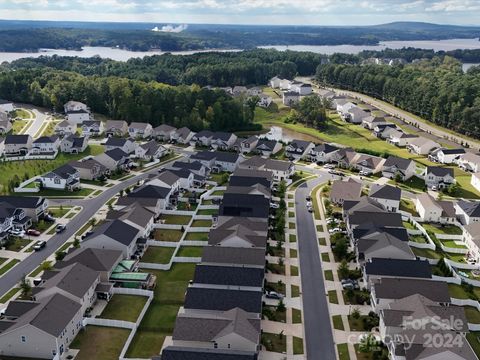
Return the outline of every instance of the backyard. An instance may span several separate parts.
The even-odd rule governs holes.
[[[147,300],[148,297],[132,295],[116,294],[109,300],[108,304],[101,314],[100,318],[120,320],[135,322],[137,319]]]
[[[155,230],[154,235],[155,240],[160,241],[172,242],[176,242],[180,241],[181,237],[182,237],[183,233],[181,230],[169,229],[159,229]]]
[[[81,350],[75,358],[76,360],[90,360],[94,359],[111,360],[117,360],[126,341],[131,331],[127,329],[95,326],[88,325],[84,329],[80,331],[71,344],[71,348]]]
[[[169,247],[149,246],[147,250],[143,256],[141,260],[144,263],[154,263],[165,264],[169,263],[172,256],[174,252],[175,248]]]

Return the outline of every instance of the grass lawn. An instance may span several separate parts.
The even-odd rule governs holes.
[[[266,318],[271,321],[286,323],[286,311],[280,312],[282,311],[277,311],[277,310],[276,306],[266,306],[262,309],[266,310],[264,316]]]
[[[411,223],[407,221],[403,221],[403,223],[402,221],[403,225],[406,229],[415,230],[416,230],[416,227]]]
[[[212,223],[212,221],[210,220],[194,220],[191,225],[191,227],[211,227]]]
[[[12,134],[20,134],[20,133],[24,127],[28,124],[28,121],[26,120],[15,120],[12,125]]]
[[[267,351],[282,353],[286,352],[286,336],[282,334],[273,334],[264,332],[261,336],[261,342],[265,347]]]
[[[292,312],[292,321],[294,324],[298,324],[302,323],[302,314],[301,310],[295,309],[293,307]]]
[[[331,290],[327,292],[329,293],[328,294],[329,302],[334,304],[338,304],[338,298],[337,291],[335,290]]]
[[[274,264],[272,263],[268,263],[266,267],[267,271],[269,271],[272,273],[276,274],[285,275],[285,265]]]
[[[316,226],[317,232],[323,232],[324,230],[323,225],[318,225]]]
[[[83,188],[74,191],[62,190],[45,189],[35,193],[35,196],[54,197],[86,197],[90,195],[95,190],[88,188]],[[29,193],[24,193],[27,194]]]
[[[179,257],[202,257],[203,247],[199,246],[181,246],[176,256]]]
[[[297,276],[299,275],[299,271],[297,266],[291,265],[290,268],[290,275],[293,276]]]
[[[296,224],[293,222],[289,222],[289,229],[296,229]]]
[[[67,214],[73,207],[70,207],[66,206],[68,207],[52,207],[47,209],[48,213],[52,215],[53,217],[57,218],[61,218]]]
[[[184,300],[185,292],[189,283],[187,282],[193,278],[195,264],[188,264],[181,263],[173,265],[169,271],[143,270],[157,276],[157,285],[154,291],[154,299],[147,311],[127,352],[127,357],[136,358],[149,358],[159,354],[165,337],[172,334],[177,313]]]
[[[321,256],[321,260],[324,262],[330,262],[329,253],[322,253]]]
[[[13,288],[6,293],[0,298],[0,303],[5,303],[11,299],[16,293],[20,291],[20,288]]]
[[[427,240],[425,236],[423,235],[409,235],[409,241],[412,241],[418,243],[427,243]]]
[[[7,247],[6,245],[6,250],[18,252],[24,248],[31,243],[32,240],[27,239],[25,238],[15,237],[13,241]]]
[[[290,234],[289,237],[289,241],[292,242],[296,242],[297,240],[296,235],[294,234]]]
[[[142,262],[147,263],[154,263],[165,264],[169,263],[172,256],[174,252],[175,248],[169,247],[149,246],[147,250],[141,260]]]
[[[320,246],[326,246],[326,239],[324,238],[319,238],[318,241]]]
[[[165,224],[183,225],[187,225],[190,221],[191,220],[191,216],[183,215],[161,215],[159,220],[163,220]]]
[[[300,295],[300,291],[299,286],[295,285],[291,285],[291,297],[299,297]]]
[[[274,291],[283,295],[287,294],[286,293],[286,287],[285,283],[271,282],[267,282],[265,286],[265,290],[268,291]]]
[[[440,241],[445,247],[457,249],[467,249],[467,247],[465,245],[458,243],[462,241],[460,240],[456,241],[452,240],[440,240]],[[446,249],[445,251],[447,251]]]
[[[480,337],[480,332],[472,332],[474,331],[467,333],[466,337],[468,342],[477,356],[478,357],[480,357],[480,340],[479,335]]]
[[[324,271],[325,279],[325,280],[332,281],[334,281],[333,273],[332,270],[326,270]]]
[[[352,331],[365,331],[366,329],[365,330],[363,319],[367,317],[363,315],[361,315],[358,319],[354,319],[351,315],[348,315],[348,320],[351,332]]]
[[[82,329],[72,342],[70,347],[76,349],[81,349],[75,359],[80,360],[90,360],[94,359],[111,360],[117,360],[130,333],[130,330],[126,329],[106,327],[87,325],[83,331]]]
[[[337,348],[339,359],[340,360],[350,360],[350,358],[348,350],[348,344],[344,343],[340,344],[337,344]]]
[[[480,324],[480,313],[476,308],[469,306],[464,306],[465,313],[468,323],[479,324]]]
[[[155,240],[160,241],[173,242],[179,242],[183,234],[181,230],[169,229],[158,229],[154,232],[154,236]]]
[[[61,252],[67,250],[73,243],[73,241],[69,241],[71,242],[67,242],[62,245],[57,251]]]
[[[289,256],[290,254],[290,258],[297,258],[298,255],[296,254],[298,253],[296,249],[290,249],[289,253],[290,252]]]
[[[345,330],[344,327],[343,321],[341,315],[335,315],[333,316],[332,317],[333,325],[334,329],[343,331]]]
[[[226,184],[228,182],[229,176],[228,176],[229,174],[225,172],[223,172],[219,173],[211,174],[211,178],[213,182],[214,181],[219,185],[217,186],[222,186]],[[224,175],[226,174],[227,176]]]
[[[293,336],[293,354],[296,355],[300,355],[304,353],[303,343],[303,339],[301,338]]]
[[[225,190],[217,190],[213,192],[210,194],[213,196],[223,196],[223,195],[225,192]]]
[[[185,237],[184,240],[195,241],[208,241],[208,232],[188,232]]]
[[[217,209],[201,209],[197,211],[197,215],[213,215],[218,214],[219,210]]]
[[[295,213],[293,211],[289,211],[288,213],[288,217],[293,218],[295,217]]]
[[[120,320],[136,322],[147,300],[147,297],[133,295],[115,294],[110,300],[108,304],[101,314],[100,318]]]
[[[433,233],[437,234],[458,235],[462,235],[462,229],[454,225],[447,225],[443,226],[439,225],[426,223],[422,223],[422,227],[427,231],[433,232]]]
[[[9,259],[6,258],[0,258],[0,266]]]
[[[51,160],[30,160],[20,161],[4,162],[0,163],[0,193],[8,193],[8,182],[16,178],[20,179],[29,178],[51,171],[73,160],[78,160],[86,156],[93,155],[98,155],[104,151],[103,146],[99,145],[89,145],[85,152],[78,154],[71,154],[59,153],[55,159]],[[34,195],[40,196],[41,192]]]
[[[413,201],[409,199],[406,199],[402,198],[400,204],[400,210],[407,212],[413,215],[418,217],[419,216],[416,210],[416,209],[415,205]]]
[[[416,256],[433,259],[438,259],[442,258],[442,254],[439,253],[433,250],[427,249],[411,248],[411,249]]]
[[[196,209],[198,205],[196,203],[194,204],[187,202],[178,202],[177,206],[177,210],[184,211],[192,211]]]

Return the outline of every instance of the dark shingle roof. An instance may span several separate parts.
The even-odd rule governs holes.
[[[161,357],[155,357],[151,360],[257,360],[258,357],[256,352],[249,352],[228,350],[208,349],[169,346],[164,349]]]
[[[30,135],[7,135],[5,139],[5,145],[12,144],[26,144],[30,138]]]
[[[480,202],[458,201],[458,205],[468,216],[473,217],[480,217]]]
[[[115,148],[111,150],[105,152],[105,155],[109,156],[111,158],[116,161],[119,161],[124,158],[128,157],[128,154],[127,154],[122,150],[118,148]]]
[[[122,138],[109,137],[106,142],[105,145],[108,146],[123,147],[125,143],[126,143],[128,139]]]
[[[390,167],[395,166],[400,169],[405,170],[409,167],[412,161],[413,160],[407,159],[406,159],[394,156],[389,156],[385,162],[383,167]]]
[[[244,286],[259,287],[263,287],[264,269],[260,268],[225,266],[198,264],[195,269],[194,282],[197,283],[221,285]]]
[[[107,221],[95,229],[93,234],[87,237],[84,241],[87,241],[93,239],[98,235],[103,234],[124,245],[129,246],[132,242],[136,240],[139,230],[132,226],[120,220],[115,220],[111,221]]]
[[[204,263],[235,265],[265,266],[265,249],[261,248],[236,248],[217,246],[207,246],[203,248],[202,261]]]
[[[374,284],[374,290],[377,298],[390,299],[400,299],[411,295],[418,294],[422,295],[431,300],[442,303],[450,303],[451,301],[447,283],[429,280],[412,279],[382,278],[380,281]]]
[[[385,185],[380,185],[372,184],[372,185],[369,196],[375,198],[391,200],[397,200],[399,201],[401,197],[401,189],[393,186]]]
[[[453,168],[448,168],[433,166],[429,166],[428,165],[426,174],[434,174],[435,176],[442,177],[449,176],[454,177],[454,172]]]
[[[373,258],[373,259],[365,264],[365,271],[367,275],[404,277],[421,278],[432,278],[432,272],[428,260],[410,260],[388,259]]]
[[[262,291],[233,290],[229,289],[205,288],[189,287],[186,294],[184,308],[189,309],[220,310],[221,311],[229,310],[236,307],[240,308],[247,312],[260,313],[262,306]]]
[[[152,185],[145,185],[147,186],[143,186],[137,190],[127,195],[128,197],[137,198],[139,197],[148,198],[165,199],[171,191],[173,189],[169,188]]]
[[[225,216],[234,216],[257,217],[268,218],[270,201],[262,195],[253,195],[233,194],[229,193],[224,195],[219,211],[219,214]]]
[[[73,251],[66,255],[62,261],[55,263],[55,267],[60,269],[75,263],[81,264],[95,271],[111,271],[113,268],[123,256],[121,251],[107,249],[81,248]]]

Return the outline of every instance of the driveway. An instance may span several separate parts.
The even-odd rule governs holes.
[[[308,360],[336,360],[336,355],[328,306],[322,268],[318,246],[317,234],[312,215],[307,210],[305,204],[305,199],[310,193],[314,187],[321,183],[326,182],[329,178],[329,174],[319,174],[317,178],[306,183],[297,188],[295,196],[299,266],[301,274],[302,294],[304,317],[305,352]]]
[[[0,294],[4,294],[13,287],[18,284],[22,277],[29,274],[51,255],[55,252],[65,243],[86,223],[95,216],[98,211],[110,198],[129,187],[137,183],[137,181],[142,180],[150,174],[157,173],[161,167],[157,167],[146,172],[124,181],[106,190],[101,194],[93,199],[79,200],[55,200],[55,204],[72,205],[82,206],[82,210],[72,219],[67,223],[67,228],[63,233],[55,235],[47,241],[47,247],[43,250],[38,252],[34,252],[24,260],[19,263],[0,278]],[[172,163],[175,159],[162,165],[162,167]]]

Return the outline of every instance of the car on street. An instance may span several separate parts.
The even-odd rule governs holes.
[[[333,164],[325,164],[324,167],[326,169],[334,169],[335,167],[335,165]]]
[[[312,200],[311,196],[307,196],[306,199],[306,201],[310,202]]]
[[[35,251],[39,251],[46,247],[46,241],[38,241],[34,244],[33,248]]]
[[[310,213],[314,212],[313,211],[313,209],[310,205],[308,208],[307,206],[307,211]]]
[[[28,229],[27,231],[27,235],[34,236],[40,236],[41,234],[41,232],[35,229]]]
[[[66,230],[66,225],[60,224],[56,226],[56,233],[61,233]]]
[[[283,299],[283,295],[278,293],[274,291],[268,291],[265,296],[270,299],[275,299],[279,300]]]

